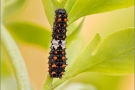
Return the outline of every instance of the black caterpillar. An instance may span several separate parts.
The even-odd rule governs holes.
[[[65,71],[65,67],[67,66],[66,61],[67,60],[66,55],[65,49],[66,49],[65,45],[66,43],[65,38],[66,40],[66,34],[67,20],[68,22],[67,18],[67,14],[65,9],[57,9],[55,12],[55,20],[53,26],[52,40],[51,43],[52,43],[49,59],[49,73],[52,78],[62,78],[62,74],[63,75]]]

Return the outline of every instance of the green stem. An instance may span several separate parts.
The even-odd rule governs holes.
[[[31,87],[30,82],[28,76],[28,75],[24,61],[18,48],[15,42],[8,31],[6,29],[3,24],[2,26],[1,24],[2,31],[1,29],[2,35],[1,33],[2,37],[2,44],[4,47],[6,51],[9,56],[14,72],[15,76],[16,76],[16,80],[18,85],[18,90],[31,90]]]
[[[53,78],[51,78],[49,74],[48,74],[46,78],[46,80],[44,86],[42,90],[52,90],[52,84]]]

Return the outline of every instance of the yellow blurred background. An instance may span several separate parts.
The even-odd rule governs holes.
[[[134,25],[134,7],[129,7],[131,8],[127,8],[110,12],[98,14],[91,15],[86,17],[85,21],[82,28],[82,32],[84,41],[84,46],[93,38],[96,33],[100,33],[100,34],[102,38],[103,39],[109,35],[110,34],[121,29],[123,29],[129,27],[133,27]],[[43,86],[46,76],[48,67],[47,62],[48,55],[49,57],[48,51],[39,46],[22,42],[21,41],[17,43],[24,59],[27,67],[31,83],[34,88],[34,90],[41,90]],[[42,3],[42,0],[30,0],[25,9],[18,15],[11,19],[15,20],[30,21],[47,27],[51,29],[50,25],[49,24],[45,15]],[[118,84],[117,85],[117,90],[134,90],[134,75],[129,75],[125,76],[121,76],[121,78]],[[87,74],[82,74],[80,75],[79,75],[72,80],[72,82],[79,82],[83,80],[79,79],[81,80],[77,79],[82,77]],[[10,64],[8,61],[8,68],[13,72]],[[114,76],[106,76],[104,77],[111,77],[116,77]],[[103,76],[101,78],[105,76],[100,74],[102,75],[99,74],[99,76]],[[13,74],[12,72],[12,77],[14,77]],[[13,78],[13,82],[15,83],[14,80]],[[101,84],[102,82],[101,80],[101,82],[99,81]],[[8,81],[7,84],[8,86]],[[102,86],[105,87],[107,86]],[[96,89],[99,90],[101,89]],[[90,75],[89,77],[91,77]],[[78,21],[79,23],[79,20]]]

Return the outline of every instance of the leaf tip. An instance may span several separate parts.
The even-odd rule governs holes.
[[[99,33],[98,33],[94,36],[100,41],[101,39],[101,37]]]

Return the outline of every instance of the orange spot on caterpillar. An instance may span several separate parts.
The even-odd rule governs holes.
[[[56,64],[53,64],[52,67],[55,68],[57,67]]]
[[[67,66],[64,64],[63,63],[62,68],[65,68]]]
[[[63,60],[67,59],[63,56],[62,59]]]
[[[57,18],[59,19],[56,21],[61,22],[62,21],[61,18]]]
[[[54,55],[53,60],[57,60],[57,57],[55,56]]]

